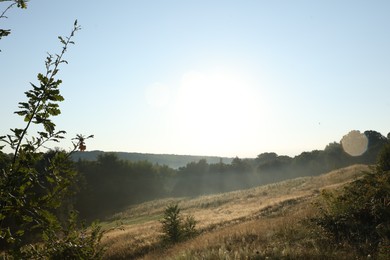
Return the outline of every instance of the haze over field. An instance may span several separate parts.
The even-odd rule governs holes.
[[[1,118],[0,134],[7,133],[10,127],[21,125],[20,119],[12,114],[17,108],[17,102],[25,100],[23,92],[29,89],[29,82],[35,82],[36,74],[44,69],[44,59],[47,51],[54,52],[59,50],[57,35],[67,35],[76,18],[83,28],[74,39],[76,43],[65,56],[70,64],[62,67],[59,76],[63,81],[62,92],[66,100],[61,106],[62,114],[56,121],[58,128],[67,130],[69,139],[78,133],[94,134],[95,138],[87,143],[87,150],[122,151],[131,152],[254,157],[263,152],[292,155],[316,149],[324,149],[329,142],[338,141],[352,129],[363,131],[372,128],[386,136],[390,129],[390,122],[385,119],[390,108],[389,94],[390,48],[390,1],[209,1],[125,1],[117,4],[104,1],[65,1],[41,0],[29,2],[28,11],[13,8],[2,21],[5,28],[12,28],[12,34],[1,41],[0,65],[2,73]]]

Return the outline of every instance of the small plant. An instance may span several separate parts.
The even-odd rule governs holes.
[[[161,220],[163,236],[162,238],[164,242],[173,244],[195,236],[197,232],[196,231],[196,220],[192,215],[188,216],[183,220],[183,219],[180,213],[180,209],[177,204],[172,204],[167,206],[164,212],[164,218]]]
[[[196,223],[197,223],[195,219],[192,215],[190,215],[186,217],[183,223],[183,225],[182,230],[183,228],[183,234],[185,238],[190,238],[194,237],[197,233],[196,227]]]
[[[181,221],[180,210],[177,204],[173,205],[169,205],[165,210],[164,213],[164,217],[162,221],[161,220],[163,234],[164,232],[163,240],[168,242],[175,243],[180,241],[182,235],[181,228]]]

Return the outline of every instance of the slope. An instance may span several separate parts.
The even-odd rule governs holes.
[[[366,171],[370,168],[365,165],[355,165],[315,177],[304,177],[244,190],[214,195],[191,198],[170,199],[158,200],[130,207],[124,211],[114,215],[109,222],[102,223],[108,230],[103,240],[103,244],[107,247],[106,259],[126,259],[140,257],[147,259],[153,259],[163,256],[167,258],[203,258],[224,258],[228,256],[232,257],[236,254],[254,255],[270,255],[269,248],[258,248],[259,240],[266,240],[270,236],[284,229],[285,231],[305,215],[313,213],[311,202],[317,197],[323,189],[333,189],[352,181],[362,175],[362,171]],[[159,242],[160,220],[165,207],[171,203],[178,203],[183,213],[193,215],[198,222],[197,226],[201,234],[196,238],[168,249],[161,248]],[[286,254],[287,247],[282,246],[279,253]],[[240,253],[244,245],[248,247]],[[252,239],[252,244],[245,240]]]

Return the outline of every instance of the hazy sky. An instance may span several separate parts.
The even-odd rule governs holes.
[[[81,1],[69,0],[31,0],[27,10],[13,9],[7,13],[9,18],[0,20],[1,28],[12,28],[12,34],[0,41],[1,116],[0,135],[7,134],[10,127],[21,127],[24,121],[13,113],[17,108],[17,102],[26,100],[23,92],[29,90],[29,82],[36,82],[36,73],[44,71],[44,62],[47,52],[53,53],[61,51],[57,35],[68,35],[76,18],[83,29],[74,38],[76,45],[71,47],[66,57],[70,64],[61,67],[59,76],[63,81],[62,92],[66,100],[61,105],[62,115],[55,119],[58,129],[66,130],[68,139],[60,145],[65,148],[71,147],[70,140],[77,133],[94,134],[95,138],[87,143],[87,150],[254,157],[263,152],[275,152],[279,154],[296,155],[302,152],[325,148],[328,143],[339,140],[351,130],[376,130],[385,135],[390,131],[389,113],[390,107],[390,1],[325,1],[195,0]],[[2,2],[0,11],[7,6]]]

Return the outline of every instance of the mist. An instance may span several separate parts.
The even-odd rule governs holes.
[[[148,162],[148,155],[138,156],[145,160],[133,161],[124,159],[123,153],[109,153],[99,152],[95,160],[78,159],[75,166],[80,174],[78,191],[74,197],[75,204],[82,217],[88,220],[98,219],[105,219],[129,206],[152,200],[167,198],[194,197],[246,189],[289,179],[306,176],[314,176],[354,164],[374,164],[382,147],[388,142],[388,138],[375,131],[365,131],[364,134],[368,140],[366,150],[362,155],[354,156],[346,152],[343,148],[342,141],[330,143],[322,150],[316,150],[302,153],[298,156],[292,157],[277,154],[272,152],[259,154],[256,158],[230,158],[204,157],[206,158],[175,155],[169,155],[171,165]],[[175,168],[180,160],[183,164],[183,160],[197,159],[183,166]],[[158,160],[158,155],[150,155],[150,160]],[[88,158],[88,153],[84,153],[83,157]],[[160,160],[167,155],[161,155]]]

